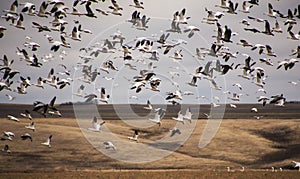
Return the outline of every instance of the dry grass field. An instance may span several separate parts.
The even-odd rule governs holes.
[[[207,120],[193,120],[196,126],[188,140],[170,155],[154,162],[137,164],[122,162],[111,158],[103,154],[94,148],[84,136],[75,119],[69,118],[34,118],[36,129],[35,133],[23,127],[29,124],[30,120],[21,118],[19,123],[1,117],[0,122],[0,131],[13,131],[16,135],[12,141],[0,140],[1,149],[6,143],[10,146],[11,154],[0,151],[0,178],[41,178],[60,178],[64,177],[81,178],[120,178],[131,178],[137,176],[141,178],[159,177],[170,178],[212,178],[241,178],[245,177],[254,178],[269,178],[273,177],[280,178],[296,178],[300,176],[300,172],[293,170],[291,160],[300,161],[300,128],[299,119],[265,119],[257,120],[253,118],[249,119],[227,119],[223,120],[217,134],[205,148],[198,148],[198,143]],[[175,124],[174,121],[166,118],[160,127],[156,126],[143,130],[140,134],[140,143],[145,143],[149,141],[158,139],[168,134]],[[119,120],[107,119],[105,125],[120,138],[125,140],[132,135],[132,127]],[[51,133],[53,136],[51,148],[41,145]],[[22,141],[20,136],[25,133],[30,133],[33,138],[32,142],[28,140]],[[227,172],[227,165],[236,172]],[[271,172],[271,167],[275,167],[278,172]],[[245,172],[240,172],[241,167],[245,167]],[[279,172],[279,168],[283,168],[283,172]]]

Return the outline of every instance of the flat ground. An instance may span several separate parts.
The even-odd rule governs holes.
[[[78,177],[118,177],[131,178],[137,176],[144,178],[163,176],[167,178],[181,177],[188,178],[200,176],[204,178],[239,178],[243,175],[255,178],[268,178],[274,176],[284,178],[296,178],[300,176],[300,172],[292,170],[291,160],[300,161],[300,126],[299,119],[265,119],[257,120],[253,118],[247,119],[224,119],[217,133],[211,142],[205,148],[198,148],[199,139],[208,120],[194,120],[195,128],[189,138],[175,151],[168,156],[154,162],[138,164],[122,162],[108,157],[94,148],[84,136],[75,118],[34,118],[37,130],[33,132],[25,128],[30,123],[28,119],[20,118],[20,123],[1,118],[0,123],[0,131],[12,131],[16,135],[12,141],[0,140],[1,149],[7,143],[13,153],[9,154],[0,151],[0,178],[14,177],[31,178],[29,177],[61,178],[65,176]],[[166,118],[160,127],[156,125],[141,131],[139,143],[146,143],[150,141],[159,139],[169,134],[176,122]],[[132,127],[119,120],[106,119],[106,126],[118,137],[125,140],[133,134]],[[41,145],[51,133],[53,136],[51,148]],[[28,140],[22,141],[20,136],[25,133],[30,133],[33,138],[32,143]],[[271,172],[271,167],[275,167],[278,172]],[[227,166],[236,172],[227,172]],[[241,167],[245,167],[245,172],[240,172]],[[19,115],[10,110],[10,114]],[[283,172],[279,172],[279,168],[283,168]],[[183,125],[190,125],[188,122]],[[100,142],[100,147],[104,148]]]

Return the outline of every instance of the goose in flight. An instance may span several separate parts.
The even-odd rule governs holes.
[[[46,142],[41,143],[41,144],[49,147],[50,149],[51,145],[52,135],[50,135],[46,141]]]
[[[35,4],[28,2],[24,3],[20,3],[20,4],[25,6],[23,8],[22,11],[24,13],[26,13],[31,16],[35,16],[36,13],[35,12],[36,7]]]
[[[103,142],[103,143],[105,147],[105,149],[110,149],[110,148],[114,150],[116,150],[117,149],[113,143],[109,141],[107,141]]]
[[[232,97],[228,97],[228,99],[230,99],[234,101],[239,101],[240,99],[238,94],[237,93],[233,93],[233,96]]]
[[[300,172],[300,162],[293,161],[290,163],[293,163],[293,167],[295,168],[299,167],[298,168]]]
[[[247,6],[247,3],[249,2],[245,1],[244,1],[242,5],[242,10],[240,10],[241,12],[246,13],[250,13],[250,9],[254,6],[253,5],[252,3],[250,6]]]
[[[82,86],[81,84],[79,88],[78,88],[76,93],[73,93],[73,95],[75,95],[79,97],[83,97],[83,91],[85,88],[85,87],[82,83]]]
[[[111,0],[112,6],[107,7],[113,11],[107,11],[107,13],[110,13],[114,15],[122,16],[121,10],[123,10],[123,8],[119,6],[119,5],[116,0]]]
[[[183,118],[190,121],[191,124],[192,117],[193,115],[189,106],[186,110],[185,115],[184,114]]]
[[[238,5],[237,1],[235,4],[230,0],[228,2],[228,10],[225,12],[232,14],[237,14],[236,10],[237,10]]]
[[[297,48],[292,50],[292,54],[289,56],[293,56],[296,55],[296,58],[300,58],[300,45],[298,45]]]
[[[6,27],[2,26],[0,26],[0,37],[1,39],[4,35],[4,32],[7,30]]]
[[[182,96],[180,91],[178,90],[176,90],[175,93],[169,92],[167,93],[168,97],[167,95],[166,100],[175,99],[182,100]]]
[[[14,116],[10,115],[7,115],[7,118],[10,120],[17,122],[21,121],[20,120]]]
[[[270,27],[270,24],[268,20],[264,20],[265,22],[265,30],[260,33],[265,33],[263,34],[274,36],[274,33],[273,35],[272,31]]]
[[[24,127],[31,130],[34,132],[35,131],[35,127],[34,122],[32,122],[27,126]]]
[[[9,101],[13,101],[16,97],[8,94],[5,94],[7,97]]]
[[[198,32],[201,30],[197,27],[195,26],[187,26],[185,30],[182,32],[187,33],[188,33],[188,38],[190,38],[196,33],[194,32]]]
[[[147,100],[147,106],[143,107],[143,108],[151,111],[152,109],[153,111],[153,107],[149,100]]]
[[[102,102],[105,102],[107,105],[108,102],[109,97],[110,99],[110,95],[106,95],[105,92],[106,94],[105,90],[106,89],[102,87],[101,89],[100,98],[99,100]]]
[[[134,130],[134,135],[133,136],[129,136],[128,139],[131,140],[138,142],[139,131],[138,130]]]
[[[133,0],[134,4],[130,4],[129,6],[134,7],[140,9],[144,9],[143,4],[144,3],[138,0]]]
[[[176,134],[179,134],[180,136],[181,133],[180,129],[176,128],[178,127],[174,127],[171,131],[170,129],[171,134],[170,132],[170,137],[172,137]]]
[[[105,124],[105,121],[104,121],[100,123],[97,121],[97,117],[95,115],[92,122],[93,127],[91,128],[87,128],[90,130],[94,132],[100,132],[101,131],[101,127]]]
[[[271,96],[272,100],[271,99],[270,104],[273,104],[277,106],[284,106],[284,104],[286,100],[286,98],[282,96],[284,95],[282,94],[280,95]]]
[[[9,14],[18,15],[17,11],[18,5],[18,1],[16,0],[11,4],[10,9],[6,9],[2,11],[6,13]]]
[[[43,1],[41,5],[40,6],[38,13],[36,13],[37,16],[42,17],[48,18],[49,15],[52,15],[50,13],[46,11],[47,8],[49,4],[47,3],[49,2]]]
[[[53,112],[58,111],[58,112],[55,112],[60,114],[58,110],[57,109],[54,105],[55,105],[56,97],[55,95],[50,102],[49,104],[46,104],[40,101],[36,101],[33,103],[34,109],[33,107],[33,111],[35,111],[41,114],[42,114],[45,118],[48,111],[48,114],[50,110],[53,111],[49,113],[55,113]]]
[[[17,21],[16,24],[10,24],[13,26],[20,29],[25,30],[25,26],[23,24],[24,18],[22,14],[20,12],[18,19],[17,17]]]
[[[161,108],[157,109],[157,110],[155,114],[154,118],[149,118],[150,121],[156,123],[160,126],[161,126],[161,121],[164,116],[165,112],[165,110]]]
[[[296,59],[292,58],[290,59],[286,59],[280,62],[278,65],[277,69],[280,69],[283,65],[284,67],[284,69],[287,70],[292,69],[295,65],[297,62],[300,62]]]
[[[279,24],[277,20],[275,22],[275,27],[272,28],[272,31],[278,33],[283,33],[282,29],[281,29]]]
[[[173,120],[180,122],[183,124],[184,124],[182,111],[180,110],[177,115],[177,117],[172,117]]]
[[[287,38],[294,40],[299,40],[300,38],[300,34],[298,33],[299,34],[294,34],[291,30],[287,31],[289,32],[290,37]]]
[[[33,141],[32,138],[32,136],[28,133],[24,133],[26,134],[21,135],[21,139],[24,140],[30,139],[31,143]]]
[[[11,150],[10,150],[8,145],[6,144],[2,150],[2,151],[7,153],[11,153]]]
[[[264,107],[269,99],[268,97],[264,96],[259,96],[258,98],[258,102],[262,102],[262,103]]]

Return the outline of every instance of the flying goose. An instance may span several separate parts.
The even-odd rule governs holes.
[[[19,122],[19,119],[14,116],[10,115],[7,115],[7,118],[10,120],[17,122]]]
[[[161,108],[157,109],[157,110],[155,114],[154,118],[149,118],[150,121],[156,123],[160,126],[161,126],[161,121],[164,116],[165,112],[165,110]]]
[[[259,96],[258,98],[258,102],[262,102],[262,103],[264,107],[269,99],[268,97],[264,96]]]
[[[187,26],[185,30],[183,32],[185,33],[190,32],[188,34],[188,38],[191,38],[194,34],[195,32],[199,32],[200,30],[198,27],[194,26]]]
[[[21,116],[29,119],[30,120],[32,120],[32,117],[29,111],[26,109],[24,113],[20,113]]]
[[[290,36],[289,39],[295,40],[299,40],[300,38],[300,34],[298,33],[299,34],[295,34],[290,30],[288,31]]]
[[[233,96],[232,97],[228,97],[228,99],[230,99],[234,101],[239,101],[240,99],[238,94],[237,93],[233,93]]]
[[[114,15],[122,16],[121,10],[123,10],[123,8],[119,6],[116,0],[111,0],[112,4],[112,6],[107,7],[113,11],[107,11],[107,13],[110,13]]]
[[[50,135],[47,140],[46,142],[41,143],[41,144],[49,147],[50,149],[51,145],[52,135]]]
[[[288,70],[293,68],[297,62],[300,62],[296,59],[292,58],[290,59],[286,59],[280,62],[278,65],[277,69],[279,69],[283,66],[285,70]]]
[[[182,111],[180,110],[177,115],[177,117],[172,117],[173,120],[180,122],[183,124],[184,124]]]
[[[104,121],[100,123],[97,122],[97,118],[95,115],[92,122],[93,127],[92,128],[88,128],[88,130],[90,130],[94,132],[100,132],[101,131],[101,127],[105,124],[105,121]]]
[[[0,37],[1,39],[4,35],[4,32],[7,30],[6,27],[2,26],[0,26]]]
[[[13,26],[20,29],[25,30],[25,26],[23,24],[24,18],[22,14],[20,13],[18,18],[16,24],[10,24]]]
[[[128,139],[131,140],[138,142],[139,140],[138,141],[139,131],[138,130],[134,130],[134,135],[133,136],[129,136]]]
[[[105,149],[110,149],[110,148],[114,150],[116,150],[117,149],[113,143],[109,141],[107,141],[103,142],[103,143],[105,147]]]
[[[254,5],[247,6],[247,1],[244,1],[242,5],[242,10],[240,10],[241,12],[246,13],[250,13],[250,11],[249,11],[253,6]]]
[[[286,100],[286,98],[282,96],[284,95],[282,94],[280,95],[271,96],[272,100],[271,99],[270,104],[275,104],[277,106],[284,106],[284,104]]]
[[[2,11],[5,12],[9,14],[18,15],[17,11],[18,5],[18,1],[16,0],[11,4],[10,9],[6,9]]]
[[[6,144],[2,150],[2,151],[7,153],[11,153],[11,150],[9,150],[9,146]]]
[[[21,135],[21,139],[24,140],[30,139],[31,143],[33,141],[32,138],[32,136],[28,133],[24,133],[26,134]]]
[[[186,110],[186,112],[184,116],[182,117],[185,119],[190,121],[191,124],[192,117],[193,115],[189,106]]]
[[[31,130],[34,132],[35,130],[34,122],[32,122],[27,126],[24,127]]]
[[[36,12],[35,14],[35,7],[36,9],[35,4],[28,2],[24,3],[20,3],[20,4],[25,6],[23,8],[22,11],[23,13],[27,12],[27,14],[31,16],[35,16]]]
[[[139,9],[140,7],[140,9],[144,9],[143,4],[144,3],[138,0],[133,0],[134,4],[132,4],[128,5]]]
[[[297,168],[297,166],[300,172],[300,162],[292,161],[291,164],[292,162],[294,166],[292,167]]]
[[[142,108],[152,111],[153,109],[153,107],[149,100],[147,100],[147,106]]]
[[[88,17],[97,18],[97,17],[92,10],[90,6],[91,6],[91,1],[88,1],[85,6],[86,12],[88,13],[84,14]]]
[[[168,97],[167,95],[166,100],[175,99],[177,99],[182,100],[182,96],[180,91],[178,90],[176,90],[175,93],[169,92],[167,93]]]
[[[228,2],[229,6],[228,4],[228,10],[225,12],[232,14],[237,14],[236,10],[238,6],[238,5],[237,1],[235,4],[230,0]]]
[[[274,33],[273,35],[272,31],[270,27],[270,22],[269,24],[268,20],[264,20],[265,22],[265,30],[260,33],[265,33],[263,34],[274,36]]]

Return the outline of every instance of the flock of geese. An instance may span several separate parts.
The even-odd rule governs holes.
[[[276,6],[269,3],[264,12],[254,11],[257,7],[261,6],[259,0],[246,0],[242,2],[227,0],[221,0],[219,4],[203,9],[208,16],[201,17],[201,25],[196,26],[190,24],[191,19],[197,18],[189,15],[189,9],[183,7],[170,13],[169,28],[164,29],[151,36],[140,36],[131,41],[119,30],[108,37],[85,48],[80,49],[79,62],[71,69],[62,61],[55,67],[51,66],[51,62],[66,58],[74,43],[78,43],[87,35],[92,35],[95,31],[84,28],[80,20],[99,19],[106,16],[124,17],[124,8],[132,8],[132,13],[126,22],[133,33],[138,32],[147,32],[151,25],[151,18],[142,12],[148,7],[141,0],[133,0],[132,4],[125,5],[113,0],[74,0],[70,7],[63,0],[47,0],[39,3],[21,2],[14,0],[10,7],[3,7],[0,28],[0,42],[4,45],[7,33],[14,27],[21,32],[30,29],[30,33],[25,38],[24,47],[16,47],[16,54],[20,60],[15,60],[3,53],[0,65],[0,94],[5,94],[9,102],[27,95],[31,87],[42,91],[46,88],[52,88],[60,91],[73,85],[74,81],[81,83],[72,95],[77,97],[86,103],[110,103],[111,95],[109,94],[111,90],[103,86],[96,89],[97,93],[87,91],[87,86],[98,86],[97,79],[108,81],[115,80],[107,74],[116,74],[123,66],[137,75],[133,77],[124,76],[124,80],[128,80],[129,85],[124,87],[115,84],[114,88],[126,89],[136,94],[130,99],[139,99],[139,95],[147,92],[164,96],[166,101],[174,105],[181,104],[186,96],[196,96],[193,92],[181,90],[183,86],[190,88],[196,88],[200,86],[200,81],[207,80],[211,86],[207,88],[229,95],[230,107],[237,108],[241,97],[249,94],[242,93],[245,88],[239,82],[232,84],[233,91],[225,91],[218,83],[218,78],[223,77],[231,73],[239,73],[236,77],[238,81],[248,82],[257,87],[256,96],[257,100],[263,107],[268,103],[284,107],[286,100],[285,93],[268,95],[264,87],[268,82],[270,69],[279,71],[283,75],[296,68],[300,54],[300,45],[291,48],[288,56],[281,57],[268,41],[261,44],[252,44],[251,39],[246,40],[247,35],[266,36],[271,42],[273,38],[284,37],[286,41],[299,41],[300,35],[298,23],[300,18],[300,3],[297,8],[292,7],[285,12],[278,10]],[[189,70],[190,82],[175,82],[179,77],[183,75],[181,70],[175,67],[174,64],[179,64],[192,59],[188,58],[183,46],[188,45],[190,40],[195,39],[201,32],[201,26],[210,27],[213,34],[201,34],[209,37],[211,45],[204,47],[194,47],[190,50],[195,52],[193,56],[201,65]],[[53,97],[50,103],[33,100],[33,111],[45,117],[50,116],[63,116],[55,103],[57,97]],[[177,89],[163,94],[162,84],[169,83],[159,77],[160,62],[170,60],[169,74],[172,81],[171,85]],[[166,109],[153,107],[149,98],[144,108],[154,114],[154,118],[148,118],[152,122],[161,125]],[[243,26],[244,37],[235,31],[235,26],[224,25],[222,19],[226,16],[241,16],[245,18],[235,23],[239,26]],[[190,108],[185,108],[185,115],[181,110],[172,119],[183,124],[187,121],[191,122],[193,115]],[[35,42],[32,37],[36,33],[42,34],[49,46],[48,53],[42,56],[38,51],[43,47],[42,42]],[[43,69],[47,64],[47,71],[45,76],[28,76],[25,72],[31,69]],[[94,116],[90,131],[100,132],[105,122],[98,122]],[[5,131],[1,140],[12,140],[14,133]],[[135,130],[133,135],[127,138],[138,143],[139,130]],[[112,142],[108,141],[103,143],[106,149],[117,149]],[[33,120],[30,112],[28,109],[19,116]],[[175,128],[170,131],[170,137],[181,133],[179,128]],[[219,107],[219,99],[217,95],[213,99],[212,107]],[[32,140],[30,133],[25,133],[20,137],[24,140]],[[40,144],[51,147],[52,134],[46,141]],[[8,114],[7,119],[18,122],[20,118]],[[35,122],[31,122],[26,128],[35,132]],[[110,54],[108,59],[99,61],[100,56]],[[15,69],[15,64],[22,65],[24,71]],[[26,26],[24,22],[32,19],[32,26]],[[71,74],[80,71],[79,75],[71,79]],[[5,145],[3,151],[10,152],[9,146]],[[296,87],[298,81],[288,81]],[[198,100],[209,99],[205,96],[200,96]],[[74,22],[68,21],[68,17],[74,17]],[[243,53],[231,49],[241,48]],[[255,113],[260,111],[256,108],[250,109]],[[255,54],[259,59],[251,57]],[[50,24],[44,24],[46,20]],[[209,114],[203,114],[210,118]],[[72,29],[69,34],[68,28]],[[78,21],[76,17],[80,17]]]

